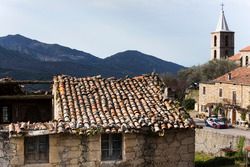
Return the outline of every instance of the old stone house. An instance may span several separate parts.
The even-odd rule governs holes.
[[[0,95],[0,102],[1,106],[0,114],[1,125],[0,136],[0,162],[1,166],[26,167],[84,166],[88,167],[109,166],[190,166],[194,166],[194,146],[195,134],[193,121],[189,116],[176,102],[166,99],[164,95],[164,85],[156,74],[123,79],[117,79],[111,78],[105,79],[98,76],[92,77],[78,78],[62,75],[54,77],[53,84],[52,94],[26,95],[22,94]]]
[[[245,121],[250,121],[250,118],[248,109],[250,105],[250,68],[246,67],[240,67],[224,75],[219,77],[216,79],[209,82],[200,84],[199,95],[199,112],[208,115],[206,116],[211,116],[215,111],[217,107],[217,112],[221,115],[225,115],[234,125],[236,122]],[[241,114],[244,114],[246,118],[242,120]]]
[[[229,60],[234,62],[240,66],[243,67],[248,67],[250,63],[249,61],[250,55],[250,46],[248,46],[242,49],[237,53],[229,58]]]

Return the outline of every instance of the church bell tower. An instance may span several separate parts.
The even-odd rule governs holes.
[[[210,60],[221,59],[226,59],[231,56],[234,55],[234,32],[229,30],[229,28],[224,14],[223,3],[222,5],[221,12],[217,26],[215,31],[211,33],[211,56]]]

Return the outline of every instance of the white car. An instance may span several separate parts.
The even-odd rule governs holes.
[[[205,125],[211,127],[220,129],[224,129],[229,127],[228,123],[227,122],[226,118],[218,118],[214,117],[210,117],[205,120]]]

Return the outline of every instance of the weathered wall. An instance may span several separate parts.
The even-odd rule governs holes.
[[[237,136],[233,134],[229,135],[230,134],[222,134],[224,133],[217,132],[212,129],[196,129],[195,146],[195,151],[198,152],[202,152],[211,154],[216,155],[222,155],[222,152],[219,150],[226,147],[230,147],[231,144],[232,149],[237,150],[237,145],[239,141],[240,136]],[[249,145],[250,143],[250,139],[247,139],[246,137],[245,144],[245,145]]]
[[[194,166],[194,150],[195,152],[194,144],[195,138],[194,140],[195,131],[193,130],[186,130],[180,131],[176,130],[178,131],[171,131],[167,133],[164,137],[159,137],[156,139],[153,137],[145,137],[144,152],[145,162],[144,166],[159,166],[164,167],[168,166],[177,167],[189,167]]]
[[[185,130],[169,130],[165,135],[161,137],[157,135],[149,134],[151,135],[135,134],[123,134],[123,158],[119,161],[101,161],[101,140],[100,135],[97,135],[88,137],[84,136],[63,134],[57,135],[50,135],[49,140],[49,163],[45,164],[24,164],[24,138],[13,138],[9,140],[7,136],[4,139],[0,137],[0,161],[1,165],[4,164],[3,167],[8,167],[8,163],[12,167],[111,167],[109,166],[118,167],[128,167],[132,166],[143,167],[163,167],[167,166],[180,167],[190,167],[194,166],[194,152],[195,132],[193,129]],[[8,143],[2,146],[1,143]]]
[[[9,140],[8,138],[8,134],[6,133],[0,133],[0,162],[1,166],[6,167],[9,165],[9,161],[13,155],[15,151],[16,150],[14,145],[11,145]],[[12,148],[13,147],[15,148]]]

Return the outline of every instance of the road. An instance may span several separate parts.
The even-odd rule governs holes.
[[[250,139],[250,130],[245,130],[236,128],[220,129],[216,129],[208,127],[205,126],[205,124],[204,120],[194,118],[194,120],[196,124],[196,125],[203,126],[203,128],[209,131],[211,131],[223,134],[227,134],[237,136],[244,136],[249,139]]]

